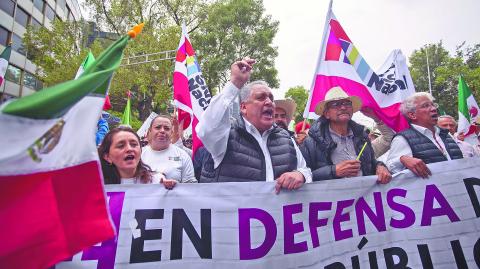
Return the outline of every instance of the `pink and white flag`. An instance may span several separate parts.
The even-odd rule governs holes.
[[[183,123],[184,130],[192,124],[193,157],[196,151],[202,144],[195,131],[195,128],[209,104],[212,97],[201,72],[200,66],[196,58],[195,52],[192,46],[187,33],[185,25],[182,25],[182,34],[176,56],[175,69],[173,76],[174,99],[174,103],[178,110],[178,121]]]
[[[304,117],[314,119],[319,117],[314,112],[316,105],[325,98],[327,91],[333,87],[340,86],[347,94],[358,96],[362,101],[364,107],[368,107],[388,126],[398,132],[408,127],[408,122],[399,111],[400,103],[407,97],[415,92],[412,80],[406,64],[406,60],[400,50],[394,50],[384,64],[377,73],[372,70],[365,60],[360,54],[335,17],[330,5],[327,15],[320,53],[314,77],[310,91],[310,95],[304,113]]]

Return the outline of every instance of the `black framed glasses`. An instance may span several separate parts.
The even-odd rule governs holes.
[[[340,100],[338,101],[332,101],[328,103],[328,107],[331,108],[339,108],[343,106],[348,108],[352,107],[352,101],[348,100]]]

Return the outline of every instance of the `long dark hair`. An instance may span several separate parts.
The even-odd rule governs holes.
[[[105,154],[108,154],[113,140],[114,135],[122,131],[127,132],[134,134],[138,141],[139,148],[140,146],[140,138],[134,130],[129,127],[124,126],[120,126],[112,129],[107,133],[98,149],[98,152],[102,167],[105,184],[121,184],[121,178],[117,168],[113,163],[109,164],[104,158]],[[152,179],[153,170],[147,165],[143,163],[141,159],[140,159],[135,171],[134,177],[138,179],[143,183],[151,183]]]

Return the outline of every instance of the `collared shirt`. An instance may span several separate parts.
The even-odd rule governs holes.
[[[229,105],[238,97],[239,89],[229,81],[225,86],[222,92],[215,96],[211,101],[208,108],[203,114],[202,119],[196,127],[197,134],[206,148],[211,154],[213,159],[215,169],[219,166],[225,155],[231,126]],[[256,140],[260,146],[265,157],[266,171],[266,181],[275,181],[270,154],[267,147],[267,141],[273,127],[262,134],[250,123],[244,119],[247,132],[251,134]],[[307,183],[312,182],[312,176],[310,168],[308,168],[302,154],[292,138],[292,142],[295,148],[297,161],[297,171],[302,173]]]
[[[396,173],[401,171],[405,169],[405,166],[400,162],[400,157],[404,156],[408,156],[412,157],[413,155],[412,151],[406,139],[402,136],[398,135],[392,141],[390,152],[386,164],[388,168],[392,173]],[[448,153],[442,139],[439,137],[440,129],[435,126],[435,134],[427,128],[418,125],[412,124],[410,125],[425,136],[443,153],[447,160],[452,160]]]
[[[452,135],[451,136],[455,141],[459,147],[462,152],[463,157],[465,158],[474,157],[478,156],[477,152],[474,147],[470,144],[466,142],[460,140],[456,137]]]
[[[332,152],[330,156],[333,164],[337,164],[347,160],[355,160],[357,156],[356,157],[356,153],[353,140],[354,135],[351,129],[348,129],[347,135],[345,136],[338,134],[329,126],[329,129],[333,142],[335,142],[337,146]],[[360,169],[358,176],[364,175]]]

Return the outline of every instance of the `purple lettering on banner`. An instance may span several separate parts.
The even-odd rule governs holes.
[[[413,225],[416,219],[415,214],[413,210],[407,206],[398,203],[394,201],[394,197],[401,197],[406,198],[407,191],[403,189],[390,189],[387,194],[387,203],[389,207],[393,210],[403,214],[404,218],[398,220],[392,217],[390,221],[390,226],[394,228],[407,228]]]
[[[348,200],[344,200],[338,201],[336,210],[335,215],[333,221],[333,225],[335,241],[339,241],[345,239],[353,237],[353,234],[351,229],[343,230],[341,228],[341,223],[350,220],[350,214],[349,212],[345,213],[343,213],[343,209],[344,209],[353,205],[354,201],[354,199],[350,199]]]
[[[451,222],[455,222],[460,221],[459,217],[456,214],[446,199],[437,187],[438,186],[431,184],[433,185],[427,185],[426,188],[424,200],[424,204],[422,212],[421,226],[430,226],[433,217],[442,216],[444,215],[448,217]],[[439,208],[433,208],[434,200],[436,200],[440,206]]]
[[[368,217],[369,219],[379,232],[386,231],[385,217],[382,200],[381,193],[379,192],[373,192],[376,213],[372,210],[363,197],[360,197],[355,205],[355,210],[357,219],[357,223],[359,235],[366,235],[366,228],[364,216],[364,212]]]
[[[319,219],[318,216],[318,212],[320,211],[324,211],[331,210],[332,206],[332,202],[314,202],[309,204],[309,225],[313,248],[315,248],[319,246],[319,240],[317,228],[319,227],[326,226],[328,221],[328,219],[327,218],[323,218]]]
[[[108,192],[107,195],[109,198],[109,208],[112,220],[114,224],[117,234],[114,238],[106,241],[102,242],[100,246],[94,246],[84,251],[82,256],[82,260],[98,260],[97,269],[112,269],[114,268],[117,245],[117,241],[121,216],[123,205],[125,193],[123,192]]]
[[[273,246],[275,242],[277,235],[277,229],[275,221],[271,215],[267,212],[263,210],[255,208],[238,208],[239,226],[239,242],[240,260],[249,260],[261,258],[265,256],[270,250]],[[250,221],[252,219],[257,219],[264,225],[265,229],[265,238],[261,245],[256,248],[252,249],[251,246]]]
[[[300,213],[302,212],[302,203],[297,204],[287,205],[283,207],[284,229],[284,254],[288,254],[295,253],[304,252],[308,250],[307,242],[303,241],[295,244],[295,234],[304,231],[303,223],[301,222],[294,223],[292,218],[293,214]]]

